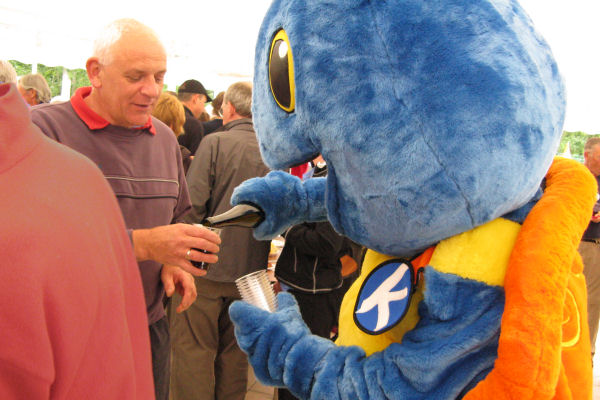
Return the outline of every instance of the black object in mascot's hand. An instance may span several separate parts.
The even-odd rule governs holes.
[[[212,230],[213,229],[219,230],[224,227],[233,226],[253,228],[260,224],[265,218],[264,212],[259,208],[250,204],[239,204],[224,213],[212,217],[208,217],[200,224]],[[199,262],[190,260],[193,265],[198,268],[203,270],[207,270],[209,264],[205,262]],[[205,250],[193,249],[205,253],[209,253]]]
[[[265,216],[264,212],[259,208],[250,204],[245,203],[237,205],[228,211],[224,213],[211,217],[209,217],[202,221],[202,225],[209,227],[220,228],[228,226],[235,226],[253,228],[260,224],[264,220]]]

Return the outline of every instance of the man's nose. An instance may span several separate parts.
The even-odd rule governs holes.
[[[154,77],[149,77],[145,79],[144,80],[143,85],[141,89],[141,93],[146,96],[151,97],[158,97],[161,91],[162,87],[155,81]]]

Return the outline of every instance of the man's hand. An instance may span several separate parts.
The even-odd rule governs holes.
[[[171,225],[160,226],[149,229],[140,229],[132,231],[133,246],[137,261],[153,260],[163,264],[176,265],[195,276],[205,275],[205,271],[194,267],[189,260],[212,263],[217,262],[218,258],[215,254],[204,253],[194,249],[201,249],[213,253],[218,253],[221,240],[217,234],[199,226],[178,223]]]
[[[591,218],[591,222],[598,223],[600,222],[600,212],[598,213],[594,213]]]
[[[177,313],[181,313],[190,307],[197,297],[197,292],[193,276],[187,272],[176,266],[170,265],[163,265],[161,272],[161,279],[164,286],[167,297],[171,297],[176,290],[181,295],[182,299],[176,310]]]

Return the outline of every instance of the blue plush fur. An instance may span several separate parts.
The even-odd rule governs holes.
[[[272,4],[261,27],[256,49],[253,114],[263,157],[272,168],[286,168],[321,152],[328,163],[326,198],[327,216],[337,230],[362,244],[386,254],[406,254],[486,222],[522,206],[534,195],[559,143],[564,113],[564,87],[548,46],[534,30],[529,19],[516,1],[447,0],[365,1],[277,0]],[[272,97],[268,76],[268,61],[271,39],[281,27],[289,37],[294,63],[296,107],[292,114],[280,109]]]
[[[541,181],[550,164],[560,137],[565,108],[563,84],[550,50],[518,3],[510,0],[274,0],[260,30],[256,50],[253,107],[254,120],[263,158],[271,168],[284,169],[322,154],[328,165],[328,178],[303,181],[279,171],[245,182],[233,192],[232,203],[252,202],[266,212],[266,220],[254,231],[257,237],[270,238],[297,222],[329,219],[336,230],[363,245],[385,254],[408,257],[434,244],[502,216],[521,223],[539,197]],[[341,347],[310,335],[290,295],[279,295],[279,310],[271,314],[237,301],[230,309],[240,347],[247,352],[259,380],[272,385],[285,385],[302,399],[458,399],[489,372],[496,358],[500,321],[504,305],[503,289],[426,268],[424,300],[419,304],[419,322],[402,340],[369,357],[358,347]],[[281,28],[286,31],[293,55],[296,105],[292,112],[285,111],[274,101],[269,82],[269,54],[273,37]]]
[[[230,309],[231,318],[236,324],[236,333],[241,348],[248,353],[256,375],[262,382],[277,386],[285,385],[301,398],[338,399],[454,399],[490,370],[496,358],[501,314],[504,304],[503,288],[496,287],[427,269],[426,274],[427,288],[425,298],[420,305],[421,320],[414,329],[407,333],[401,344],[393,344],[381,352],[365,357],[363,350],[357,347],[337,347],[330,341],[311,335],[303,322],[293,297],[286,293],[278,295],[279,306],[277,312],[271,314],[242,302],[235,302]]]

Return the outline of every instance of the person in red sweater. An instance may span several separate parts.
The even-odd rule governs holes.
[[[14,84],[0,84],[0,218],[0,393],[0,399],[130,399],[154,399],[149,333],[142,283],[133,250],[115,197],[99,169],[85,157],[48,138],[31,122],[28,109]]]

